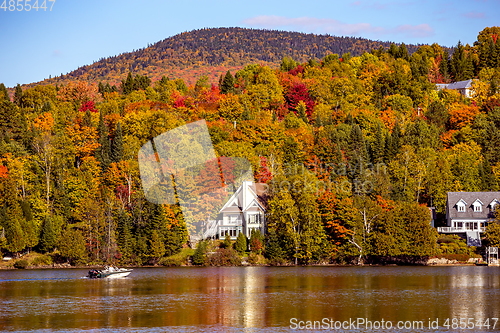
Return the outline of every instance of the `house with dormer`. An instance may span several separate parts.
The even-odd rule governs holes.
[[[480,246],[480,233],[484,232],[486,226],[494,217],[494,212],[500,203],[500,192],[447,192],[446,217],[447,226],[438,228],[438,233],[466,234],[468,243],[476,246]]]
[[[246,237],[250,237],[253,230],[260,230],[261,234],[264,234],[265,229],[266,195],[266,184],[254,183],[250,181],[244,181],[242,184],[229,199],[220,210],[216,218],[207,222],[207,228],[203,238],[213,238],[224,239],[227,234],[233,239],[236,239],[239,233],[243,233]]]

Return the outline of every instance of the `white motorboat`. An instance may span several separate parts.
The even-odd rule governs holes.
[[[120,278],[127,277],[132,271],[132,269],[119,268],[113,267],[114,266],[108,267],[106,266],[104,270],[90,270],[87,276],[89,278]]]

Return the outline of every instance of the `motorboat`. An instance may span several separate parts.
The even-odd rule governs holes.
[[[110,267],[106,266],[103,270],[96,270],[94,269],[89,271],[87,277],[92,279],[97,278],[118,278],[127,277],[132,271],[132,269],[119,268],[111,266]]]

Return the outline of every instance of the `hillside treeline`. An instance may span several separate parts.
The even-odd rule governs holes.
[[[188,229],[178,205],[156,205],[146,201],[140,180],[137,154],[142,145],[165,131],[201,119],[206,120],[214,148],[218,156],[246,157],[252,165],[255,179],[268,185],[267,231],[260,250],[271,260],[304,263],[327,261],[345,262],[387,257],[422,257],[459,250],[437,243],[438,234],[430,225],[429,205],[441,215],[445,213],[446,193],[450,191],[498,191],[500,176],[500,97],[499,93],[500,73],[498,27],[483,29],[474,46],[458,44],[451,57],[438,45],[422,46],[411,55],[406,46],[392,46],[356,56],[329,54],[318,60],[302,61],[286,56],[276,69],[259,64],[248,65],[236,72],[219,73],[219,85],[209,84],[207,77],[200,77],[194,85],[188,85],[181,79],[163,78],[157,82],[143,75],[131,73],[117,86],[103,82],[72,82],[65,85],[41,85],[23,90],[19,85],[11,99],[0,84],[0,247],[4,253],[17,253],[31,249],[43,252],[57,251],[62,257],[77,262],[153,263],[178,252],[188,243]],[[435,83],[462,80],[475,78],[470,99],[453,90],[436,90]],[[203,207],[208,197],[200,197],[197,207]]]

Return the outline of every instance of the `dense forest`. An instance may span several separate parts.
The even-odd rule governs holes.
[[[319,60],[329,54],[340,54],[349,53],[356,57],[364,52],[382,47],[387,49],[391,43],[370,40],[361,38],[307,34],[294,32],[236,28],[212,28],[191,31],[182,33],[136,51],[102,59],[90,65],[84,66],[64,75],[54,75],[45,83],[58,84],[76,80],[95,82],[104,80],[117,84],[126,77],[129,72],[147,76],[154,81],[159,80],[163,75],[182,79],[188,84],[194,84],[200,76],[207,74],[211,82],[216,82],[219,72],[234,71],[248,64],[258,63],[272,67],[279,66],[283,57],[290,57],[299,62],[305,62],[311,59]],[[414,45],[407,45],[410,55],[419,48]]]
[[[39,85],[24,90],[18,85],[12,95],[0,84],[0,247],[3,253],[17,254],[31,249],[43,253],[51,253],[75,263],[107,263],[134,264],[157,263],[187,247],[189,229],[178,205],[152,204],[145,199],[139,175],[138,152],[142,145],[165,131],[202,119],[206,121],[217,156],[244,157],[250,161],[256,180],[268,185],[267,233],[252,236],[249,247],[255,256],[263,255],[271,262],[296,262],[305,264],[323,261],[344,262],[370,261],[379,258],[407,258],[449,254],[473,254],[474,250],[453,237],[440,237],[431,225],[428,207],[433,206],[443,219],[447,191],[491,191],[500,189],[500,57],[499,26],[482,30],[473,46],[458,43],[451,55],[437,44],[420,46],[412,55],[404,44],[374,49],[356,56],[329,54],[317,61],[315,53],[308,60],[283,57],[276,69],[259,63],[248,65],[235,72],[217,73],[219,84],[211,84],[205,75],[189,86],[181,79],[162,78],[156,81],[142,74],[129,72],[118,86],[104,82],[75,81],[62,85]],[[464,80],[474,78],[471,99],[454,90],[436,90],[435,83]],[[495,222],[488,227],[485,244],[499,245],[499,224]],[[203,251],[214,244],[201,242],[193,259],[196,264],[205,262]],[[221,260],[230,255],[228,240],[221,244]],[[238,250],[247,251],[246,240],[239,240]]]

